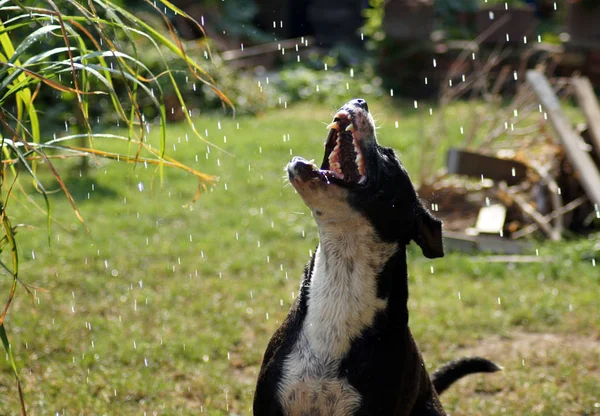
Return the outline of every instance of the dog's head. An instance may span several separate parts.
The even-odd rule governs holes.
[[[365,218],[373,225],[382,240],[407,244],[412,240],[418,244],[427,258],[443,257],[442,233],[441,222],[432,216],[419,199],[408,174],[392,149],[380,146],[376,140],[375,125],[365,100],[353,99],[340,108],[329,126],[330,130],[326,141],[324,158],[320,170],[315,164],[300,157],[294,157],[287,168],[290,181],[312,212],[319,227],[342,222],[350,222],[358,216]]]

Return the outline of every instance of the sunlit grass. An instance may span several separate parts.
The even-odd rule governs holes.
[[[31,414],[144,414],[249,414],[256,375],[268,339],[285,315],[298,289],[302,268],[317,241],[313,222],[307,209],[285,180],[283,168],[293,155],[321,159],[325,128],[335,108],[304,105],[275,110],[257,118],[208,116],[193,120],[197,128],[234,156],[210,149],[192,136],[185,124],[167,127],[169,152],[180,161],[221,179],[189,209],[196,190],[195,179],[179,171],[165,171],[163,187],[157,181],[151,186],[154,170],[101,161],[84,179],[67,162],[65,179],[90,230],[85,232],[61,195],[50,195],[53,206],[52,251],[48,250],[43,231],[45,217],[34,210],[21,212],[12,219],[39,227],[19,230],[24,235],[19,252],[24,282],[47,289],[33,307],[28,297],[17,297],[5,325],[11,333],[17,363]],[[535,244],[540,254],[554,256],[554,262],[529,265],[492,264],[455,253],[436,261],[424,260],[416,250],[410,250],[410,325],[430,367],[482,347],[481,341],[498,339],[499,349],[487,348],[484,353],[507,368],[502,374],[471,377],[445,393],[442,399],[451,414],[536,414],[598,414],[600,316],[597,305],[600,274],[591,259],[598,261],[598,238],[559,244]],[[397,149],[410,173],[418,170],[421,141],[417,113],[407,104],[368,101],[378,121],[380,142]],[[18,398],[7,363],[0,367],[0,407],[3,413],[15,414],[19,411]],[[509,351],[513,338],[523,344],[519,333],[554,333],[561,343]],[[459,140],[459,125],[469,107],[464,103],[450,108],[450,142]],[[51,175],[40,166],[41,178],[51,182]],[[1,279],[0,291],[7,291],[9,280]],[[150,143],[159,143],[159,133],[150,134]]]
[[[0,178],[0,264],[2,271],[13,277],[10,285],[3,293],[7,298],[0,312],[0,338],[15,378],[22,416],[27,412],[11,342],[4,325],[20,284],[34,302],[38,300],[35,292],[44,290],[25,283],[20,271],[20,237],[17,233],[19,226],[13,224],[13,218],[29,219],[31,210],[43,213],[46,219],[45,236],[49,247],[51,240],[50,224],[53,220],[50,194],[59,191],[71,205],[71,214],[84,225],[84,221],[62,173],[52,161],[88,156],[153,167],[157,176],[162,179],[164,167],[182,169],[198,179],[196,198],[215,178],[181,163],[166,153],[166,126],[167,118],[161,76],[167,79],[194,137],[205,140],[194,127],[174,75],[173,64],[179,63],[193,80],[206,85],[225,104],[232,105],[228,98],[218,89],[205,69],[189,56],[170,21],[168,13],[182,16],[203,29],[184,12],[169,2],[145,2],[155,15],[135,16],[129,9],[109,0],[100,0],[88,3],[71,0],[62,1],[59,8],[52,0],[0,2]],[[112,135],[99,134],[92,127],[93,108],[99,108],[103,118],[123,123],[126,129]],[[99,140],[118,140],[127,143],[127,152],[120,154],[106,149]],[[41,177],[44,173],[38,170],[39,163],[53,177],[57,189],[50,191]],[[145,141],[150,122],[158,129],[158,141],[152,146]],[[149,50],[160,58],[159,65],[149,69],[147,61]],[[52,129],[63,121],[66,131],[61,134]],[[34,186],[29,191],[25,190],[23,178],[30,180]],[[31,195],[37,192],[44,198],[33,204]],[[69,108],[67,116],[54,109],[62,106]],[[208,56],[208,44],[203,52]],[[96,113],[96,123],[101,119]]]

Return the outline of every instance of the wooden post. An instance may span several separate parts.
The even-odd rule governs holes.
[[[600,155],[600,106],[596,98],[592,85],[587,77],[572,77],[572,82],[579,105],[585,114],[595,149]]]
[[[579,174],[579,180],[586,193],[592,202],[600,207],[600,174],[591,157],[587,152],[583,150],[581,144],[583,140],[574,130],[570,122],[562,110],[559,101],[547,79],[543,74],[534,70],[528,70],[526,76],[526,78],[538,98],[549,118],[554,128],[561,143],[564,147],[571,162]]]

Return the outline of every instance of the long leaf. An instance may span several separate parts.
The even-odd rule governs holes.
[[[18,375],[18,371],[16,366],[12,352],[12,350],[3,322],[0,326],[0,338],[9,358],[9,361],[15,377],[17,385],[19,396],[21,408],[21,412],[23,416],[27,415],[24,397],[20,380]]]

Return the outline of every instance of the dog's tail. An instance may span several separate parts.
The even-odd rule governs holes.
[[[440,394],[446,390],[449,386],[459,379],[467,375],[474,373],[479,373],[483,372],[490,373],[501,371],[502,368],[491,361],[480,357],[465,357],[445,364],[433,373],[431,379],[437,393]]]

